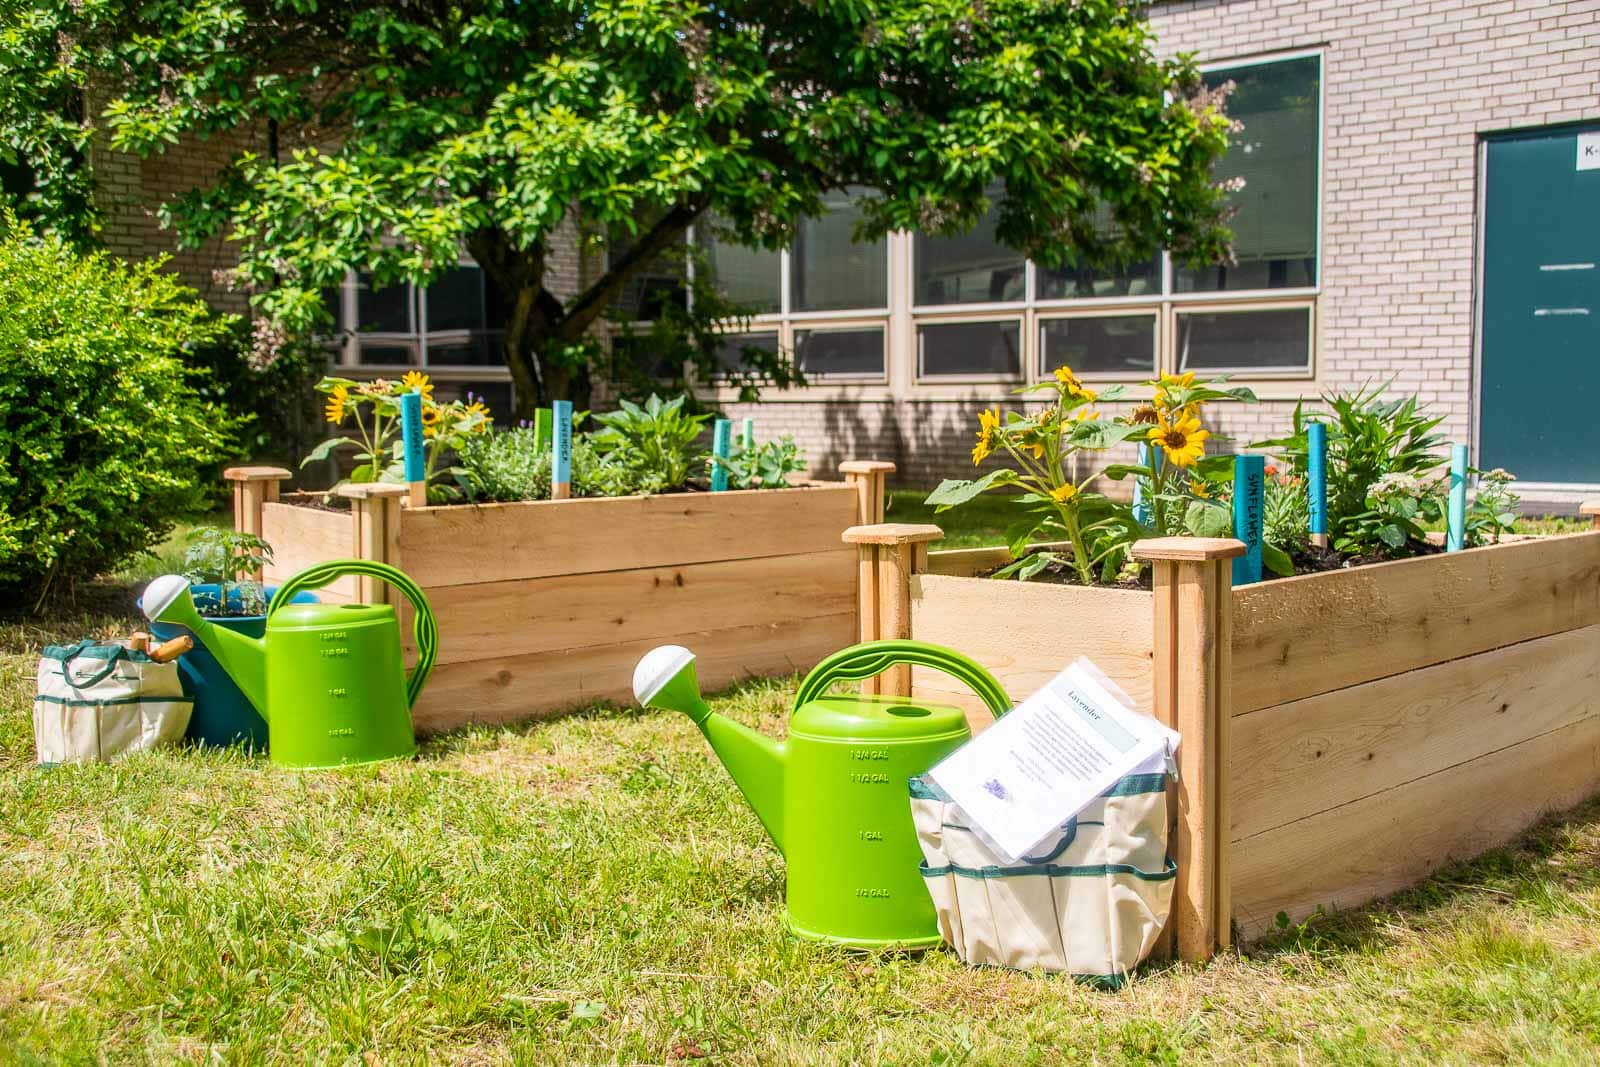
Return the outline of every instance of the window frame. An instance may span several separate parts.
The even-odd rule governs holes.
[[[504,329],[427,331],[427,287],[404,281],[412,330],[408,333],[359,331],[353,324],[357,322],[360,289],[359,272],[350,271],[340,285],[340,321],[336,324],[338,357],[335,364],[338,368],[373,374],[420,369],[442,377],[485,378],[485,371],[497,371],[509,380],[509,371],[503,364],[433,363],[427,357],[431,346],[443,347],[469,342],[476,337],[486,338],[492,345],[498,345],[504,338]],[[375,346],[407,348],[412,353],[410,362],[362,363],[359,358],[363,342],[370,340]],[[456,266],[483,269],[464,252],[458,258]],[[483,310],[487,317],[487,301]]]
[[[1161,308],[1152,306],[1145,300],[1130,307],[1124,302],[1122,306],[1104,304],[1091,308],[1074,307],[1069,310],[1042,307],[1032,320],[1035,343],[1033,381],[1044,381],[1054,373],[1045,367],[1046,354],[1043,336],[1045,326],[1052,322],[1080,319],[1133,318],[1149,318],[1152,322],[1151,377],[1161,368],[1165,337],[1167,329],[1164,315]],[[1132,380],[1126,373],[1074,369],[1078,377],[1088,381],[1125,382]]]

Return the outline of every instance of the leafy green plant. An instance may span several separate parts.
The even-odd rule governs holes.
[[[1282,472],[1276,466],[1268,464],[1265,473],[1262,523],[1264,543],[1290,556],[1309,547],[1310,505],[1306,479],[1296,474]]]
[[[1268,450],[1291,465],[1294,475],[1306,475],[1306,425],[1313,420],[1327,423],[1327,458],[1326,469],[1329,533],[1336,547],[1342,540],[1372,550],[1379,544],[1388,545],[1395,535],[1392,530],[1376,541],[1376,531],[1391,525],[1403,531],[1401,521],[1373,523],[1373,511],[1383,512],[1368,499],[1385,475],[1407,475],[1423,479],[1440,465],[1444,438],[1432,432],[1443,420],[1426,414],[1416,396],[1393,398],[1386,396],[1387,384],[1322,395],[1327,415],[1307,415],[1302,404],[1296,406],[1290,436],[1259,442],[1251,447]],[[1410,521],[1416,517],[1394,511],[1393,519]]]
[[[1390,473],[1382,476],[1369,492],[1364,510],[1346,518],[1342,533],[1333,539],[1334,547],[1341,553],[1352,556],[1391,558],[1413,555],[1426,543],[1426,525],[1440,520],[1444,514],[1443,496],[1446,479],[1439,477],[1421,477],[1408,473]]]
[[[1521,498],[1509,488],[1516,477],[1500,467],[1487,471],[1477,471],[1479,482],[1476,494],[1465,516],[1465,543],[1472,547],[1499,543],[1503,535],[1514,533]]]
[[[176,519],[207,508],[216,464],[234,454],[230,437],[240,421],[197,391],[202,378],[185,364],[192,347],[219,341],[227,325],[165,270],[164,259],[128,265],[103,252],[79,254],[54,235],[40,235],[0,211],[0,592],[12,601],[24,597],[37,608],[50,591],[111,570],[165,538]]]
[[[272,561],[272,547],[258,536],[229,529],[207,526],[195,530],[188,535],[183,565],[184,574],[192,584],[215,584],[218,588],[218,594],[195,594],[196,605],[203,615],[218,617],[263,615],[266,611],[267,601],[264,586],[251,577]]]
[[[550,499],[553,459],[548,439],[541,440],[533,428],[521,427],[471,437],[462,444],[457,477],[467,496],[474,501],[507,502]],[[587,435],[575,434],[572,439],[571,490],[574,497],[619,496],[637,491],[629,480],[631,472],[602,458]]]
[[[623,399],[618,410],[594,416],[602,428],[591,435],[591,441],[608,465],[621,468],[638,492],[659,493],[683,488],[692,472],[705,461],[706,450],[696,445],[709,414],[691,414],[685,411],[686,395],[679,395],[668,401],[652,394],[642,406]]]
[[[730,487],[736,489],[783,488],[789,485],[789,475],[803,472],[808,468],[804,458],[792,437],[786,436],[781,439],[763,442],[748,448],[737,442],[733,445],[726,461],[712,455],[709,460],[712,470],[720,463],[728,470]]]

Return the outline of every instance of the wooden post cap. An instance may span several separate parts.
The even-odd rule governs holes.
[[[408,485],[396,483],[360,483],[342,485],[335,490],[339,496],[351,499],[365,499],[407,496],[409,489]]]
[[[850,527],[843,532],[842,538],[845,543],[891,545],[924,543],[941,539],[944,535],[942,529],[936,525],[928,524],[885,523]]]
[[[288,479],[293,476],[290,471],[284,468],[273,466],[241,466],[228,468],[223,473],[225,480],[245,482],[262,481],[279,481]]]
[[[1195,562],[1204,562],[1229,559],[1244,555],[1248,548],[1242,541],[1229,538],[1167,537],[1145,539],[1135,542],[1129,550],[1135,559]]]
[[[1580,516],[1591,517],[1600,517],[1600,500],[1583,502],[1580,506],[1579,511]]]
[[[882,473],[892,473],[896,471],[896,466],[893,462],[873,460],[854,460],[840,463],[838,469],[840,473],[848,474],[855,473],[865,474]]]

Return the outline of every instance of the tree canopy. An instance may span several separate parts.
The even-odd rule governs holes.
[[[1140,4],[1113,0],[347,0],[7,0],[12,9],[0,27],[0,156],[43,176],[25,209],[48,224],[85,230],[84,128],[57,104],[70,92],[87,92],[90,121],[115,149],[154,156],[185,143],[271,129],[277,154],[237,150],[218,180],[161,206],[162,219],[187,243],[226,233],[238,244],[239,274],[259,312],[288,328],[312,327],[325,314],[318,294],[355,269],[379,284],[429,281],[468,249],[510,307],[505,352],[523,406],[587,393],[593,329],[630,279],[710,212],[740,243],[780,248],[829,190],[866,186],[861,238],[899,229],[960,233],[995,208],[998,239],[1046,264],[1113,265],[1169,248],[1185,262],[1227,258],[1226,200],[1210,169],[1227,145],[1228,121],[1187,58],[1157,60]],[[588,239],[621,240],[598,277],[565,299],[552,292],[549,262],[558,227],[574,218]],[[709,367],[713,348],[703,343],[695,358]]]

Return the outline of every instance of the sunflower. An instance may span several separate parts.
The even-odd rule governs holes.
[[[438,432],[438,426],[441,416],[437,407],[430,404],[424,406],[422,413],[423,433],[425,437],[435,437]]]
[[[1148,432],[1148,440],[1161,446],[1169,463],[1185,468],[1195,465],[1204,455],[1204,441],[1211,435],[1201,427],[1200,419],[1185,408],[1170,414]]]
[[[1064,365],[1055,369],[1054,376],[1057,382],[1064,387],[1067,394],[1073,397],[1092,401],[1096,400],[1098,393],[1084,386],[1069,366]]]
[[[1158,410],[1169,412],[1176,406],[1173,401],[1173,394],[1178,391],[1189,389],[1193,386],[1196,372],[1190,371],[1177,375],[1161,373],[1154,396],[1154,405]]]
[[[1206,483],[1200,480],[1192,479],[1189,482],[1190,493],[1194,496],[1203,499],[1210,499],[1211,493]]]
[[[1160,421],[1158,409],[1150,404],[1141,404],[1134,409],[1129,417],[1131,424],[1137,425],[1142,424],[1155,425]]]
[[[344,385],[338,385],[331,390],[326,405],[325,413],[326,421],[335,424],[342,422],[345,416],[349,397],[349,388]]]
[[[977,465],[990,455],[993,449],[993,439],[1000,427],[1000,418],[998,408],[981,411],[979,417],[980,424],[977,435],[977,441],[972,451],[973,464]]]
[[[1066,483],[1051,491],[1050,495],[1052,499],[1059,503],[1063,503],[1070,500],[1078,494],[1078,488],[1070,483]]]
[[[431,398],[433,387],[427,374],[413,370],[405,373],[400,382],[403,391],[418,391],[426,398]]]

